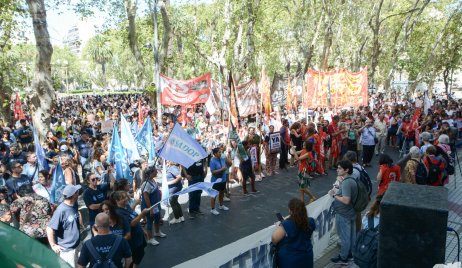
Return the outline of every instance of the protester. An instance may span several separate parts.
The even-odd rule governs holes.
[[[10,168],[11,174],[10,178],[6,181],[6,186],[8,190],[8,196],[10,200],[14,200],[18,198],[17,192],[23,187],[31,186],[32,184],[31,180],[26,176],[22,174],[22,165],[18,162],[14,161],[10,163]]]
[[[362,141],[363,159],[363,165],[366,167],[371,167],[371,162],[373,157],[375,146],[376,131],[374,127],[373,128],[373,123],[369,118],[366,122],[366,125],[359,129],[359,131],[361,134]]]
[[[231,161],[228,159],[223,159],[221,156],[222,153],[220,148],[216,148],[212,149],[213,157],[210,162],[210,170],[212,174],[211,181],[213,183],[213,189],[219,191],[218,198],[218,209],[226,211],[230,209],[223,204],[223,200],[226,183],[227,177],[226,171],[231,164]],[[216,210],[216,198],[212,196],[211,201],[211,213],[215,215],[221,214]],[[217,180],[221,180],[218,183]]]
[[[414,146],[410,148],[410,160],[406,163],[402,177],[401,181],[404,183],[412,184],[416,184],[416,173],[418,165],[421,160],[421,150],[416,146]]]
[[[329,193],[334,199],[333,207],[334,209],[337,233],[340,239],[341,245],[339,255],[331,259],[332,262],[338,264],[348,264],[348,260],[351,256],[351,250],[354,246],[356,235],[356,229],[355,225],[356,213],[354,209],[352,200],[356,199],[358,193],[358,189],[354,178],[350,177],[353,173],[353,164],[348,160],[342,160],[338,162],[337,175],[337,179],[340,183],[338,191],[330,190]]]
[[[378,189],[377,196],[383,196],[388,188],[390,183],[394,181],[399,183],[401,176],[401,170],[399,165],[394,164],[392,159],[389,155],[385,154],[381,154],[379,158],[379,171],[377,175]]]
[[[255,183],[255,174],[254,169],[250,155],[251,146],[248,141],[243,141],[242,144],[248,156],[246,160],[243,159],[239,153],[238,155],[240,158],[240,164],[239,168],[242,174],[243,180],[242,184],[243,194],[248,194],[247,187],[247,181],[250,180],[251,192],[253,193],[257,193],[258,191],[256,190]]]
[[[377,157],[378,153],[383,154],[385,150],[387,134],[388,133],[387,126],[387,122],[385,121],[385,117],[383,113],[381,113],[378,118],[374,123],[374,127],[377,131],[376,130],[377,141],[378,141],[375,148],[375,153]]]
[[[110,225],[110,229],[112,233],[120,236],[126,239],[126,240],[130,240],[131,236],[130,231],[130,224],[127,219],[120,217],[116,212],[116,207],[108,200],[106,200],[102,202],[100,207],[100,211],[106,213],[109,217]]]
[[[287,169],[286,166],[288,163],[288,150],[289,152],[291,142],[290,139],[289,123],[287,119],[284,119],[282,123],[282,128],[281,126],[280,132],[281,140],[280,138],[281,144],[281,148],[279,162],[279,169]]]
[[[52,250],[56,253],[73,268],[75,264],[75,251],[80,242],[79,219],[78,213],[74,205],[77,202],[80,185],[67,185],[63,190],[64,201],[60,204],[54,212],[52,217],[47,227],[47,237]]]
[[[83,193],[83,198],[86,206],[87,206],[89,213],[89,221],[90,227],[93,226],[96,215],[99,213],[101,204],[103,201],[107,199],[107,194],[110,187],[110,183],[101,183],[101,179],[98,179],[97,175],[93,173],[88,173],[86,182],[87,180],[88,187]]]
[[[0,222],[6,223],[7,224],[11,224],[13,220],[12,214],[10,210],[10,206],[7,204],[0,204]]]
[[[313,177],[310,174],[314,172],[316,167],[315,166],[316,161],[313,152],[313,143],[309,142],[310,141],[305,141],[303,150],[296,152],[295,158],[299,161],[298,174],[298,180],[300,196],[300,200],[304,203],[304,194],[308,195],[310,198],[309,203],[314,202],[316,199],[315,195],[311,191],[309,187],[310,185],[310,181]]]
[[[171,224],[182,223],[184,220],[183,212],[181,206],[178,201],[179,196],[174,194],[182,190],[183,186],[183,182],[182,169],[179,164],[173,162],[169,162],[169,166],[167,170],[167,178],[170,197],[169,202],[172,209],[174,218],[168,222]]]
[[[47,225],[51,218],[52,212],[51,207],[47,199],[40,196],[33,192],[32,188],[29,186],[27,187],[22,187],[18,192],[19,198],[12,202],[10,210],[15,215],[19,215],[18,221],[19,223],[19,230],[31,237],[48,246],[48,242],[46,229]]]
[[[157,170],[154,168],[149,168],[143,171],[143,178],[144,180],[141,185],[141,209],[150,209],[149,215],[147,215],[147,229],[146,231],[148,240],[147,243],[151,245],[159,245],[159,243],[154,237],[166,237],[166,235],[160,231],[161,207],[160,203],[161,199],[161,193],[158,185],[155,179],[157,175]],[[155,227],[154,234],[152,230],[153,222]]]
[[[107,263],[109,261],[119,268],[125,267],[126,268],[130,267],[132,263],[132,254],[128,242],[121,237],[111,232],[110,225],[110,217],[104,213],[100,213],[95,217],[96,224],[92,227],[95,233],[94,237],[86,241],[82,246],[78,260],[77,268],[85,268],[89,262],[91,267],[96,264],[98,260],[102,260]]]
[[[196,162],[187,169],[183,170],[188,181],[188,184],[191,185],[202,182],[204,182],[207,173],[206,158],[203,159]],[[202,190],[197,190],[189,193],[189,209],[188,209],[191,220],[198,215],[202,215],[203,213],[200,208],[201,200],[201,196]]]
[[[437,150],[435,146],[431,146],[427,148],[425,157],[423,157],[423,162],[427,170],[427,180],[425,184],[433,186],[443,186],[444,179],[447,174],[445,172],[445,163],[443,158],[439,156],[436,156]]]
[[[116,214],[124,220],[128,221],[131,227],[130,230],[129,240],[128,240],[130,247],[132,253],[133,267],[138,267],[142,260],[145,254],[144,250],[147,244],[145,239],[143,230],[140,224],[139,221],[150,213],[150,209],[148,208],[144,209],[139,215],[128,206],[129,197],[127,193],[123,191],[117,191],[112,193],[111,197],[111,201],[116,208]]]
[[[283,222],[278,222],[277,226],[272,235],[271,242],[277,246],[278,250],[277,254],[278,260],[278,267],[282,268],[287,267],[305,267],[307,268],[314,267],[313,258],[313,246],[311,240],[312,235],[316,227],[315,221],[313,218],[309,218],[304,203],[298,199],[295,198],[290,200],[288,205],[289,215]]]

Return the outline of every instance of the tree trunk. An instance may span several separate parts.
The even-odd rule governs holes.
[[[145,72],[145,68],[143,59],[138,45],[136,27],[136,18],[137,0],[124,0],[128,21],[128,32],[129,46],[132,53],[135,59],[137,67],[137,72],[136,76],[138,81],[137,82],[143,89],[146,85]]]
[[[50,125],[51,110],[55,105],[56,98],[51,79],[51,58],[53,50],[47,28],[46,11],[44,0],[26,0],[33,23],[34,34],[36,42],[37,57],[36,61],[34,78],[32,82],[32,88],[34,91],[29,101],[32,118],[32,122],[41,137],[45,137],[47,131]]]
[[[12,113],[11,108],[11,91],[9,88],[5,88],[2,74],[0,74],[0,100],[2,100],[0,103],[0,120],[2,120],[5,124],[5,126],[10,124],[12,119],[11,114]]]
[[[168,8],[170,5],[169,0],[163,0],[163,4],[159,6],[162,16],[163,33],[162,40],[162,52],[160,55],[160,61],[161,69],[162,73],[169,75],[167,76],[172,76],[172,71],[168,63],[169,60],[172,56],[173,51],[172,47],[173,43],[173,33],[168,12]]]
[[[447,97],[449,97],[449,91],[450,75],[450,71],[448,66],[446,66],[443,72],[443,80],[445,87],[445,92]]]
[[[381,10],[384,0],[380,0],[376,13],[371,19],[369,22],[369,24],[373,32],[373,38],[371,63],[370,74],[371,83],[369,84],[375,85],[376,80],[375,77],[376,67],[377,69],[380,52],[380,48],[379,35],[381,22],[380,18]],[[376,23],[372,24],[372,19],[375,18],[375,22]]]

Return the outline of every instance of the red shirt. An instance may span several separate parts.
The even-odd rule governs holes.
[[[398,165],[389,166],[387,165],[381,165],[380,167],[380,171],[382,175],[382,178],[380,182],[377,195],[383,195],[386,191],[387,190],[389,185],[392,181],[397,181],[397,183],[400,179],[400,166]]]
[[[404,134],[405,138],[414,138],[415,134],[415,130],[412,127],[412,122],[407,123],[403,122],[402,125],[401,130]]]

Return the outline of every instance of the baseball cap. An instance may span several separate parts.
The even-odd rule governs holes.
[[[67,151],[68,149],[67,145],[61,145],[60,150],[63,151]]]
[[[64,197],[70,197],[76,193],[77,191],[81,189],[81,186],[79,185],[66,185],[62,193]]]

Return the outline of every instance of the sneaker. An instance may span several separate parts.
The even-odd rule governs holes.
[[[169,224],[174,224],[181,223],[181,220],[179,219],[173,219],[169,221]]]
[[[196,211],[194,211],[195,213],[200,215],[204,215],[203,211],[201,211],[200,209]]]
[[[338,257],[331,258],[331,262],[337,264],[346,264],[344,265],[348,264],[348,260],[345,260],[340,257],[341,256],[336,256]]]
[[[219,204],[218,209],[222,210],[227,211],[230,209],[224,205],[220,205]]]
[[[185,221],[184,216],[182,216],[178,219],[182,222],[184,222]]]
[[[155,246],[159,245],[159,243],[156,239],[152,238],[148,240],[147,243],[151,245]]]
[[[262,178],[260,177],[258,177],[254,180],[257,182],[261,182],[262,180]]]
[[[255,189],[256,190],[252,190],[251,193],[259,193],[259,191]]]
[[[211,211],[210,212],[214,215],[219,215],[220,213],[215,209],[211,209]]]
[[[224,195],[223,201],[227,202],[231,201],[230,198],[229,198],[225,196]]]
[[[160,231],[158,232],[160,233],[154,233],[154,236],[157,237],[166,238],[164,237],[168,236]]]

